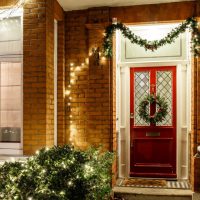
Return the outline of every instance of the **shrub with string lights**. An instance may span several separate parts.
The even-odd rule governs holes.
[[[27,199],[32,200],[102,200],[109,199],[111,190],[111,167],[113,158],[113,154],[109,152],[102,153],[99,149],[91,148],[86,151],[77,150],[70,146],[67,145],[63,147],[54,147],[50,149],[43,149],[37,152],[37,155],[29,158],[24,162],[7,162],[0,167],[0,199],[8,200],[12,199],[23,200]]]

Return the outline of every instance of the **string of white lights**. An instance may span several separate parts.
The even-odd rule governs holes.
[[[6,9],[0,9],[0,20],[2,20],[8,18],[12,16],[19,11],[19,9],[23,8],[24,4],[25,4],[26,0],[17,0],[14,4]]]
[[[75,124],[73,123],[73,119],[72,104],[73,101],[72,92],[71,90],[73,86],[76,82],[77,76],[77,72],[81,71],[82,68],[88,64],[84,63],[81,63],[83,64],[74,66],[76,65],[74,63],[70,63],[69,68],[70,66],[70,72],[69,83],[65,92],[65,96],[67,97],[67,105],[69,109],[70,113],[69,118],[70,116],[70,135],[69,139],[70,143],[74,146],[75,142],[75,136],[77,131],[76,128]]]

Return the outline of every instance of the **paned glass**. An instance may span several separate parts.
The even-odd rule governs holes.
[[[146,123],[139,115],[139,106],[140,102],[144,99],[144,97],[148,95],[150,90],[150,72],[145,72],[146,71],[142,72],[135,72],[134,75],[134,125],[137,126],[148,126],[149,124],[150,123]],[[150,108],[151,107],[147,106],[147,112],[149,112]]]
[[[157,95],[161,95],[160,96],[165,98],[165,100],[168,104],[168,112],[165,118],[162,122],[158,123],[157,122],[157,126],[172,126],[172,117],[173,119],[172,112],[172,72],[170,71],[157,71],[156,74],[156,89]]]

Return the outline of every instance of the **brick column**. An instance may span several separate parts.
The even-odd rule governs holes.
[[[24,25],[23,29],[24,33],[24,47],[23,45],[24,53],[24,96],[23,100],[24,106],[24,113],[23,126],[24,130],[23,135],[23,150],[26,155],[35,153],[36,150],[46,146],[52,146],[54,143],[54,16],[59,17],[63,15],[63,11],[59,4],[53,0],[33,0],[27,2],[24,7]],[[58,59],[58,69],[61,65],[60,62],[61,56]],[[59,44],[63,51],[64,45],[62,43],[62,48]],[[61,84],[61,89],[63,84],[59,81],[58,83]],[[61,98],[59,94],[57,98]],[[62,97],[62,101],[64,101],[63,96]],[[63,38],[61,38],[62,42]],[[60,88],[59,84],[58,88]]]
[[[46,116],[47,112],[46,107],[47,102],[46,95],[46,78],[47,80],[46,65],[46,2],[43,0],[33,0],[25,4],[24,9],[24,22],[23,30],[24,34],[23,47],[24,53],[23,58],[23,91],[24,95],[23,96],[23,146],[24,154],[32,154],[38,149],[42,147],[46,146]]]

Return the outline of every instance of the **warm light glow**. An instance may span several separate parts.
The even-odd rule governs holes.
[[[106,58],[107,57],[103,56],[101,57],[104,62],[106,59]]]
[[[72,104],[69,102],[68,105],[69,106]]]
[[[76,71],[80,71],[81,69],[78,65],[76,68]]]
[[[71,67],[70,70],[73,71],[74,69],[74,67]]]
[[[70,118],[72,118],[72,115],[70,115]]]
[[[86,64],[84,63],[80,64],[83,66]]]
[[[74,67],[74,63],[70,63],[71,68],[73,65]]]
[[[22,6],[25,2],[25,0],[19,0],[17,4],[17,6]]]
[[[72,97],[69,97],[70,100],[72,100]]]
[[[72,72],[71,71],[70,76],[74,77],[76,75],[74,74],[76,73]]]
[[[71,84],[74,84],[75,82],[74,78],[73,80],[72,78],[70,81]]]
[[[37,150],[36,152],[37,156],[39,154],[39,150]]]
[[[85,61],[88,66],[89,63],[89,58],[86,58]]]
[[[66,90],[65,94],[68,95],[70,95],[71,91],[70,90]]]
[[[92,56],[92,52],[91,53],[90,51],[89,56]]]
[[[68,85],[68,88],[71,88],[71,85]]]

